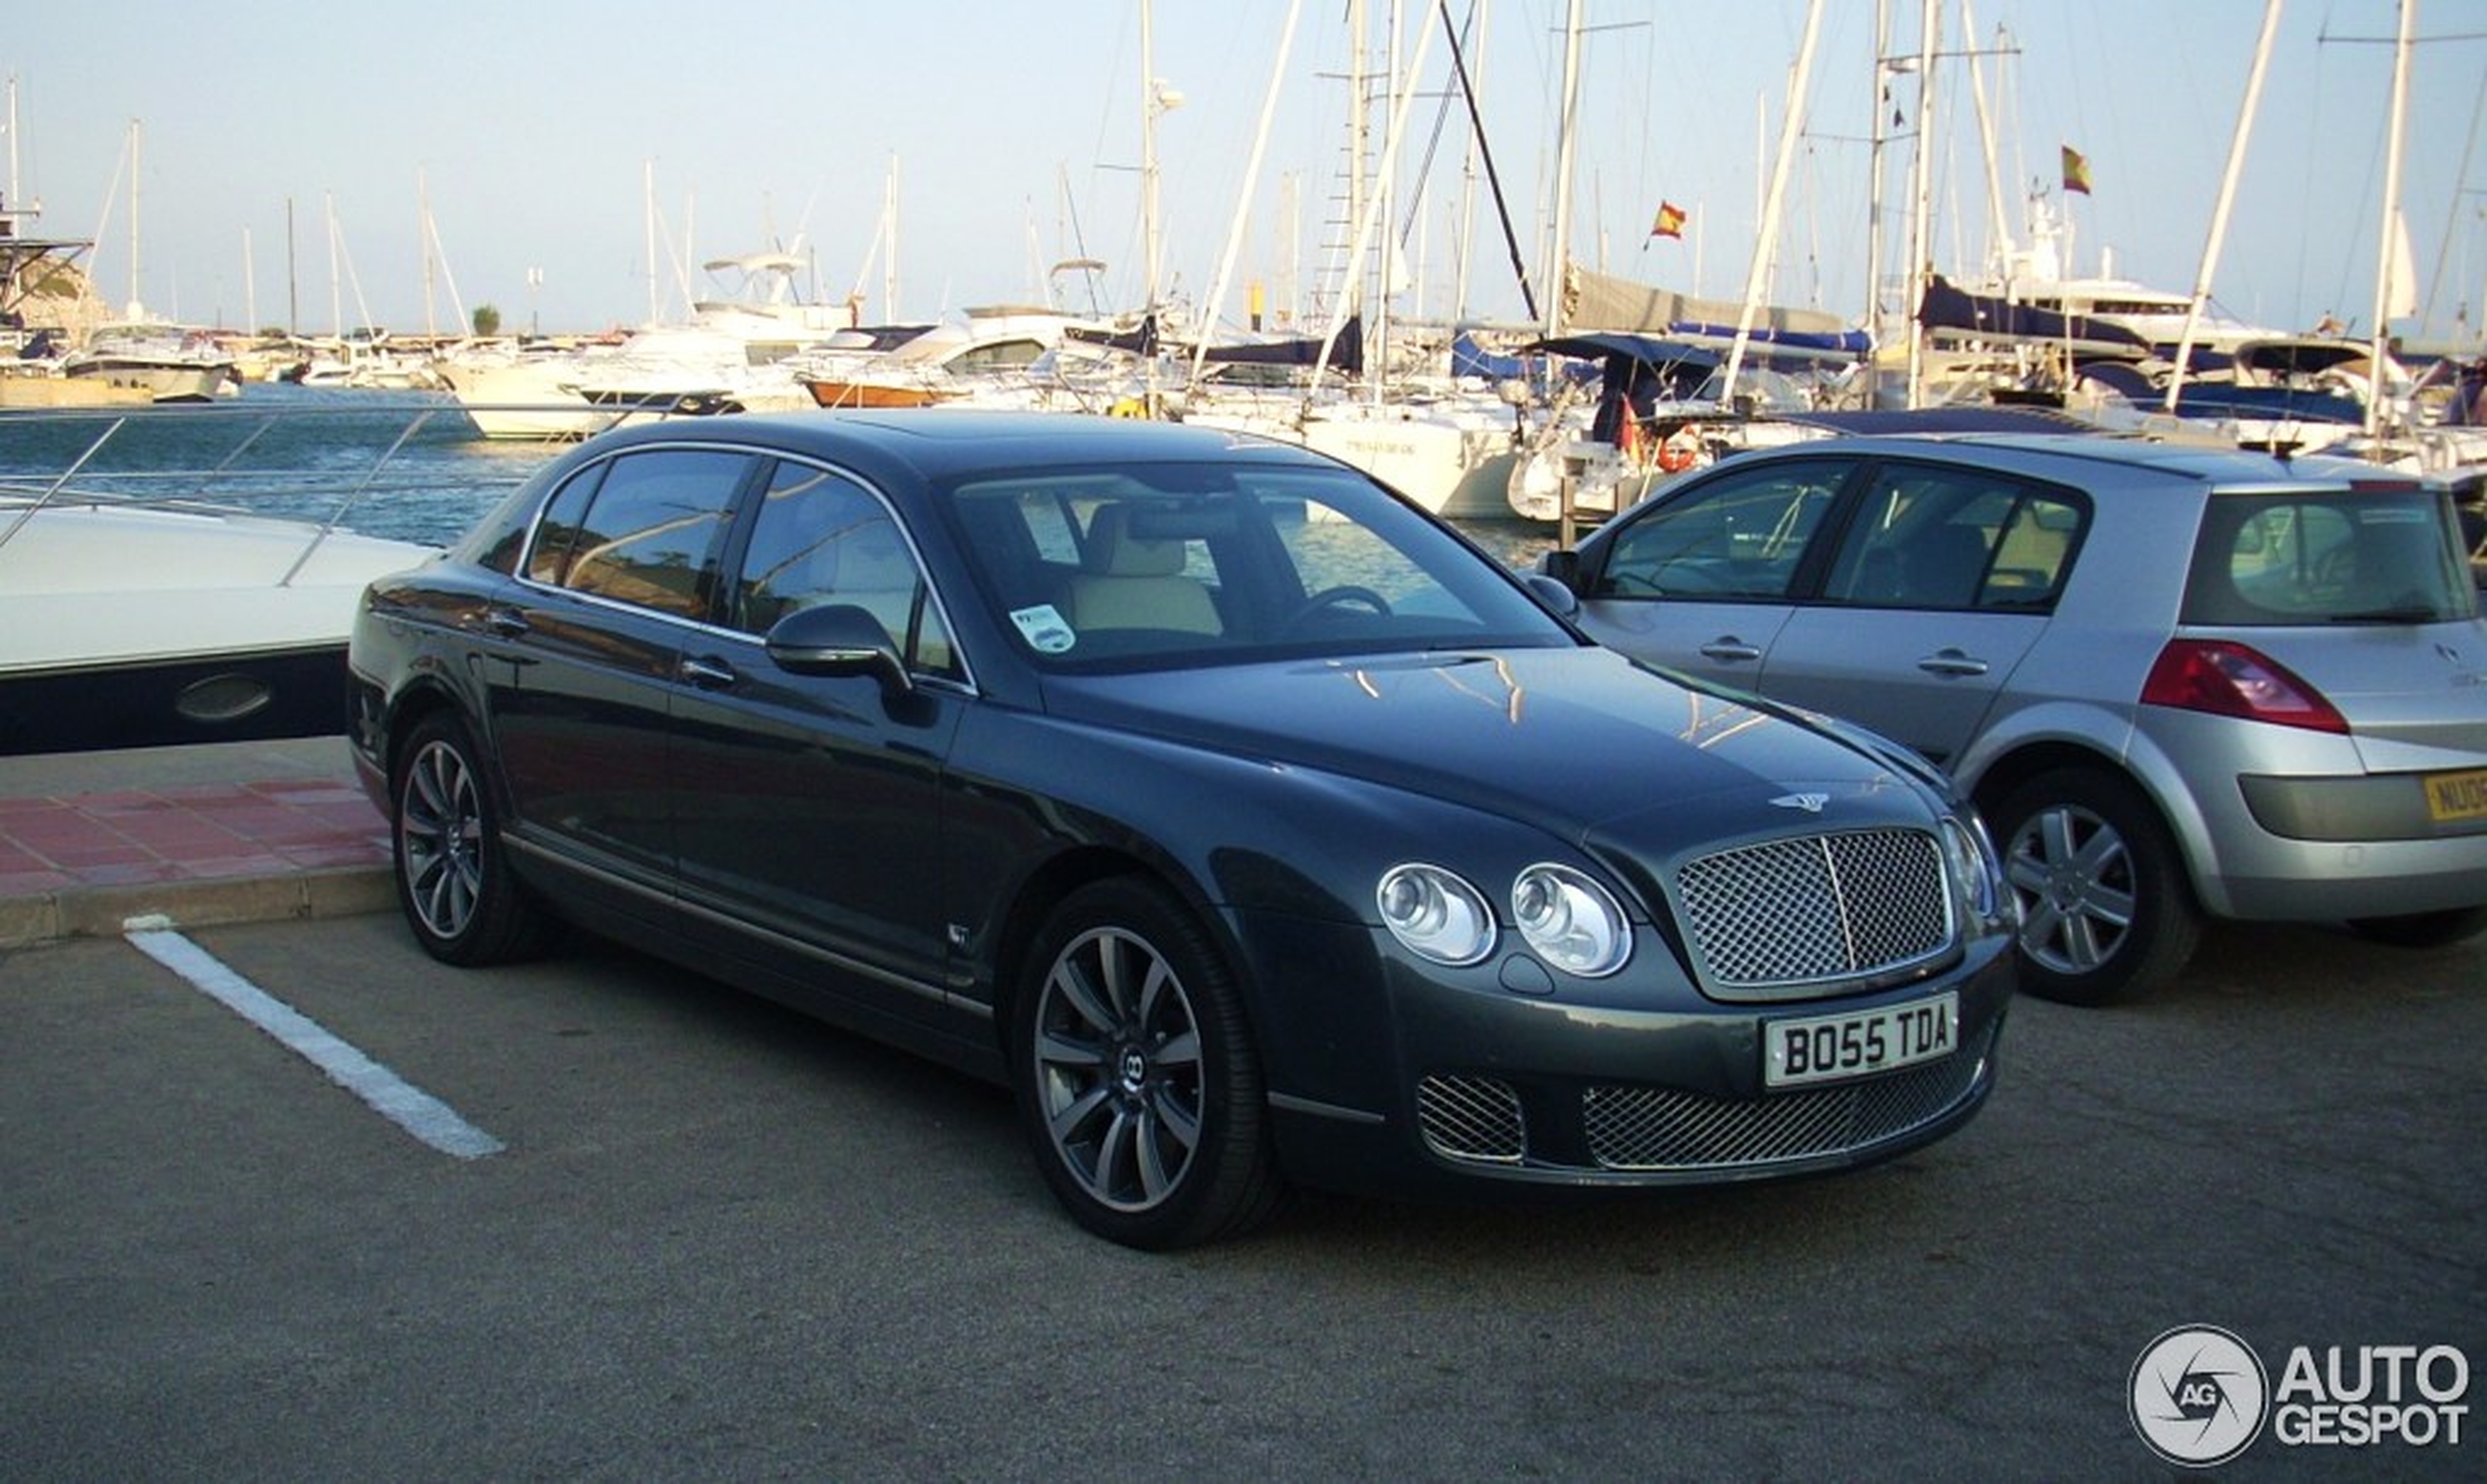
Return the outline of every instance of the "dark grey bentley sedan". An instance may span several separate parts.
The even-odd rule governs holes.
[[[371,585],[352,640],[356,763],[391,820],[404,915],[427,951],[459,965],[510,958],[562,918],[1013,1088],[1039,1169],[1074,1218],[1113,1241],[1163,1249],[1233,1234],[1269,1214],[1290,1183],[1364,1191],[1623,1188],[1825,1172],[1896,1155],[1959,1128],[1985,1100],[2013,982],[2011,904],[1981,823],[1936,771],[1871,735],[1669,677],[1584,640],[1531,585],[1359,472],[1297,448],[1219,432],[1115,420],[945,411],[677,420],[602,436],[556,459],[438,562]]]

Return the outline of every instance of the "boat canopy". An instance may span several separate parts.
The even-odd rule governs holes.
[[[1593,359],[1617,359],[1657,368],[1690,367],[1707,373],[1724,363],[1714,350],[1661,336],[1611,332],[1575,333],[1532,342],[1527,348],[1555,354]]]
[[[1450,352],[1450,374],[1456,378],[1478,378],[1494,381],[1525,379],[1530,375],[1530,365],[1525,356],[1488,351],[1467,331],[1455,334]]]
[[[1580,329],[1693,338],[1724,347],[1733,344],[1745,315],[1742,302],[1696,298],[1596,272],[1572,262],[1565,271],[1562,323]],[[1871,352],[1871,336],[1825,311],[1785,306],[1759,305],[1746,338],[1748,359],[1761,357],[1787,363],[1857,358]]]
[[[1947,330],[1994,340],[2073,345],[2092,354],[2121,352],[2135,356],[2147,355],[2155,348],[2144,338],[2126,325],[2088,315],[2068,314],[2010,300],[2002,296],[1970,293],[1936,273],[1926,290],[1916,319],[1929,330]]]
[[[1318,365],[1346,374],[1360,374],[1364,367],[1360,316],[1349,316],[1331,345],[1326,363],[1323,358],[1324,338],[1312,337],[1254,343],[1212,346],[1201,351],[1201,359],[1207,363],[1246,364],[1311,367]]]
[[[2370,353],[2370,346],[2328,337],[2290,337],[2247,342],[2235,348],[2234,358],[2240,368],[2282,379],[2310,378],[2355,364],[2362,374]]]

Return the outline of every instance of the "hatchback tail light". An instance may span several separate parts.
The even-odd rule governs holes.
[[[2246,645],[2230,641],[2176,639],[2165,646],[2146,679],[2139,700],[2149,704],[2339,734],[2350,731],[2347,721],[2318,690],[2267,656]]]

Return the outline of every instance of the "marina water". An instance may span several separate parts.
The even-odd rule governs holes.
[[[452,541],[566,444],[485,441],[451,396],[442,394],[316,388],[266,382],[214,404],[0,413],[0,483],[12,493],[37,494],[66,480],[65,493],[98,491],[146,500],[177,500],[339,525],[368,534],[438,544]],[[1551,543],[1551,530],[1516,520],[1452,523],[1514,569],[1526,569]]]

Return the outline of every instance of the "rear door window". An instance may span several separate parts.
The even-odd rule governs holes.
[[[612,461],[570,533],[564,560],[548,566],[540,562],[532,574],[541,579],[557,569],[559,585],[680,618],[701,620],[710,614],[717,594],[721,549],[735,496],[752,467],[747,455],[713,449],[662,449],[621,455]]]
[[[2087,523],[2087,504],[2077,492],[2050,490],[1975,469],[1895,464],[1880,470],[1859,505],[1825,583],[1824,598],[1835,603],[1922,610],[2034,612],[2050,611]]]

